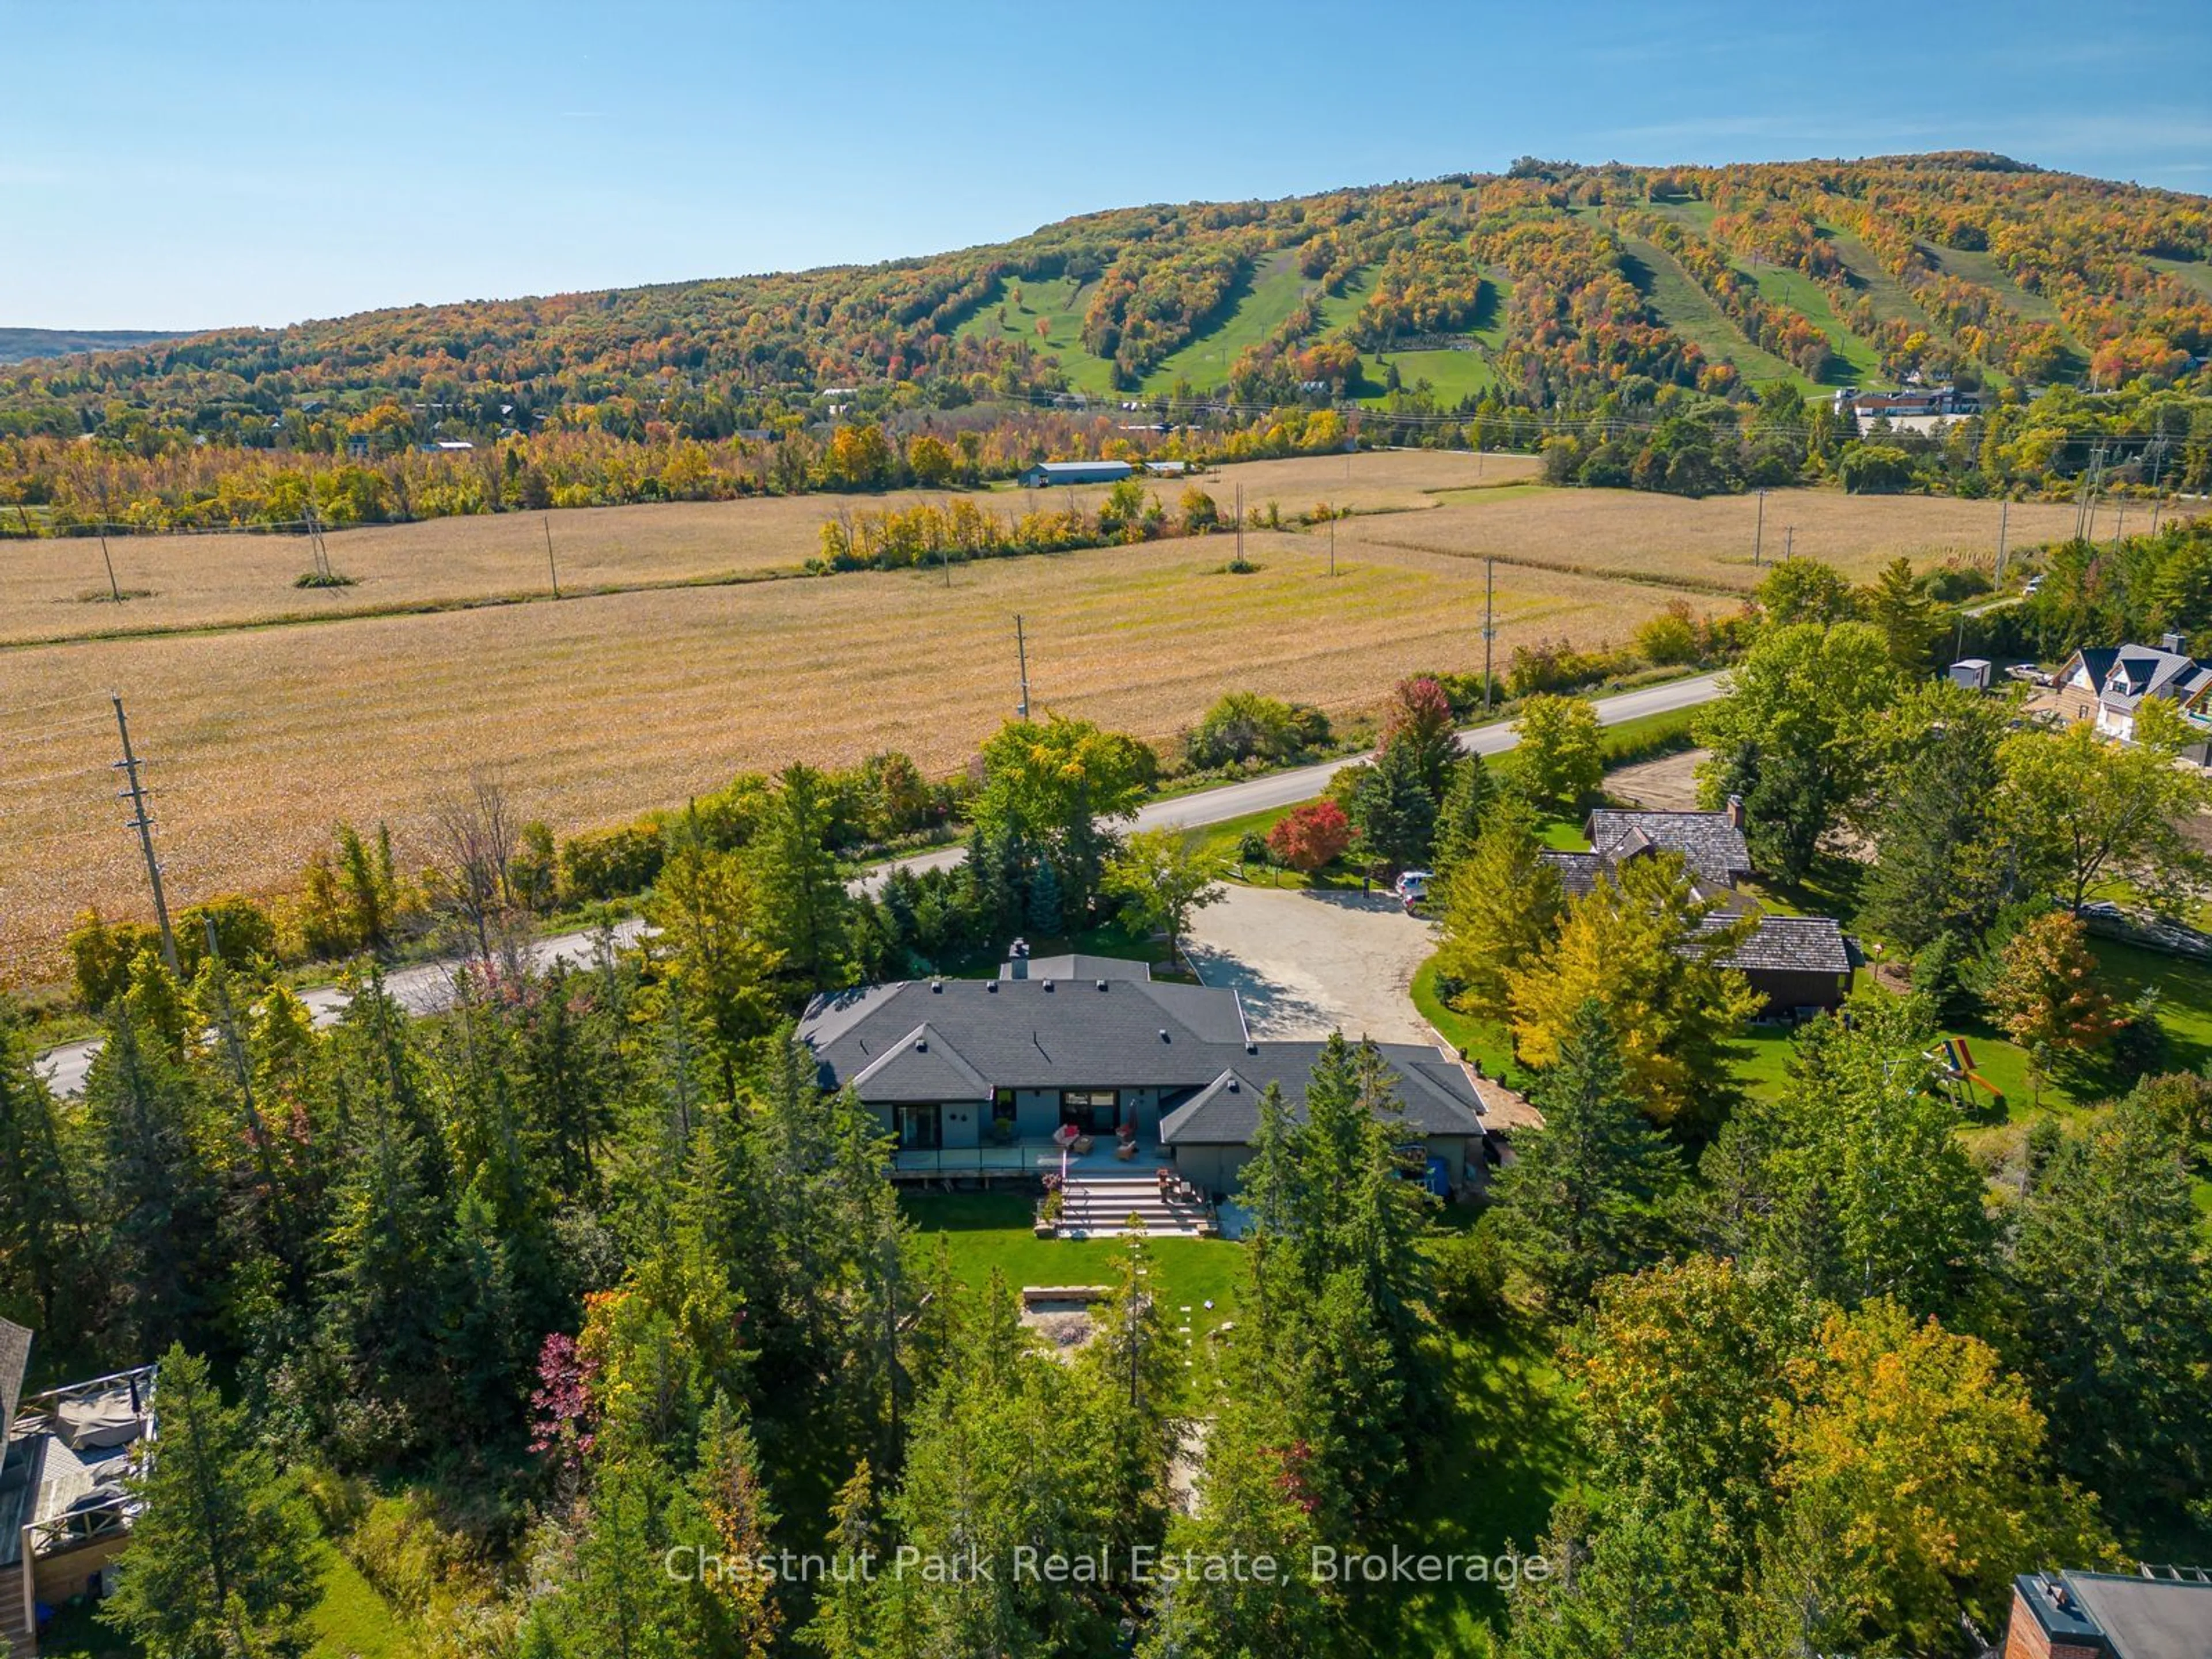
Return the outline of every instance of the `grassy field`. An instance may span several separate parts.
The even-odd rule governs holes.
[[[2146,262],[2158,270],[2179,280],[2209,299],[2212,299],[2212,264],[2197,261],[2185,261],[2153,257],[2148,257]]]
[[[1403,389],[1414,392],[1425,380],[1440,405],[1448,409],[1463,398],[1475,396],[1499,382],[1489,360],[1480,352],[1440,349],[1364,354],[1362,358],[1362,401],[1375,403],[1385,397],[1386,365],[1397,368]]]
[[[1340,544],[1431,550],[1677,584],[1723,594],[1754,589],[1765,573],[1753,563],[1759,505],[1747,495],[1691,499],[1628,491],[1511,489],[1449,495],[1449,506],[1420,516],[1352,520],[1340,530]],[[1999,504],[1952,498],[1846,495],[1839,492],[1798,489],[1770,491],[1765,501],[1764,559],[1778,560],[1786,544],[1863,580],[1900,554],[1923,567],[1951,559],[1986,563],[1994,558]],[[2060,504],[2016,503],[2009,509],[2008,541],[2014,548],[2071,533],[2073,509]]]
[[[1310,285],[1298,274],[1293,252],[1286,250],[1271,256],[1233,289],[1221,313],[1188,342],[1161,361],[1145,378],[1146,391],[1165,392],[1186,378],[1197,387],[1208,388],[1226,385],[1231,368],[1246,348],[1261,343],[1295,309]]]
[[[1840,365],[1823,378],[1832,384],[1867,386],[1878,384],[1881,379],[1878,349],[1851,330],[1836,313],[1826,291],[1802,272],[1785,267],[1753,263],[1739,266],[1755,282],[1763,297],[1802,313],[1826,334]]]
[[[672,503],[455,518],[336,532],[325,537],[332,567],[354,579],[351,587],[300,591],[292,583],[309,562],[307,543],[294,536],[233,534],[116,537],[107,544],[121,586],[146,595],[118,605],[110,601],[99,541],[81,538],[0,542],[0,644],[295,620],[311,621],[550,598],[549,534],[566,596],[732,582],[797,572],[819,553],[821,526],[836,515],[951,499],[947,492],[907,491],[871,495],[815,495],[713,503]],[[1218,495],[1225,510],[1240,486],[1250,509],[1274,502],[1292,516],[1323,500],[1364,512],[1432,507],[1439,489],[1534,474],[1532,457],[1401,451],[1353,456],[1315,456],[1242,464],[1190,481]],[[1095,509],[1105,491],[1091,487],[1049,495],[1006,485],[971,497],[994,512],[1015,515],[1048,501]],[[1186,484],[1162,480],[1154,490],[1171,509]]]
[[[1223,537],[964,566],[948,589],[931,573],[881,573],[174,637],[22,647],[0,653],[0,975],[48,976],[70,920],[87,905],[137,914],[143,881],[112,799],[111,686],[125,687],[152,786],[173,903],[223,890],[279,891],[337,818],[392,821],[404,863],[421,860],[429,808],[478,764],[499,764],[521,810],[568,831],[683,801],[742,769],[802,758],[832,765],[896,746],[938,775],[962,767],[1012,702],[1012,617],[1024,616],[1038,704],[1159,738],[1171,737],[1225,690],[1247,687],[1344,711],[1368,706],[1405,673],[1479,665],[1480,568],[1427,551],[1340,550],[1337,579],[1327,580],[1323,538],[1281,532],[1247,536],[1256,573],[1228,576]],[[1609,638],[1657,607],[1665,596],[1538,570],[1502,577],[1498,601],[1504,645],[1557,635]]]
[[[1109,363],[1090,354],[1080,340],[1082,324],[1093,284],[1079,284],[1068,279],[1008,279],[1003,281],[997,293],[956,330],[957,337],[1024,341],[1045,353],[1056,356],[1073,389],[1095,395],[1109,395],[1113,391]],[[1046,326],[1041,336],[1036,326],[1041,319]]]
[[[1670,255],[1647,240],[1623,235],[1623,244],[1628,258],[1624,270],[1650,301],[1660,322],[1699,347],[1709,360],[1726,360],[1735,364],[1746,380],[1757,384],[1782,379],[1808,388],[1813,385],[1787,362],[1754,345],[1714,304]]]

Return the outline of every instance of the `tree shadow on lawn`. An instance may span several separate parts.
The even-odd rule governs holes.
[[[1480,1556],[1493,1565],[1511,1549],[1534,1552],[1547,1527],[1553,1504],[1571,1483],[1579,1450],[1574,1402],[1550,1340],[1543,1333],[1518,1323],[1480,1325],[1451,1334],[1443,1378],[1447,1417],[1432,1450],[1414,1463],[1401,1518],[1378,1546],[1386,1552],[1392,1543],[1413,1554]],[[1354,1589],[1352,1620],[1377,1654],[1478,1654],[1488,1652],[1491,1621],[1503,1621],[1507,1604],[1504,1586],[1494,1582],[1376,1584]]]

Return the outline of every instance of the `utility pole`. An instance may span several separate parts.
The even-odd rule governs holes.
[[[2000,524],[1998,532],[1996,565],[1996,582],[2001,588],[2005,573],[2007,556],[2007,532],[2008,515],[2009,497],[2001,498]]]
[[[1336,521],[1339,515],[1337,509],[1332,507],[1329,519],[1328,575],[1334,580],[1337,573],[1336,560]]]
[[[1242,483],[1236,486],[1234,497],[1236,520],[1236,562],[1240,568],[1244,564],[1244,514],[1242,500]]]
[[[559,586],[554,545],[550,532],[550,514],[544,517],[542,520],[545,538],[551,589],[551,597],[556,600],[560,599],[562,596]]]
[[[1763,562],[1763,526],[1764,503],[1766,489],[1761,489],[1755,492],[1757,499],[1757,517],[1755,526],[1754,552],[1754,568],[1760,568]]]
[[[1026,664],[1025,637],[1023,617],[1018,613],[1016,618],[1020,695],[1018,716],[1025,723],[1030,719],[1030,700]]]
[[[122,599],[112,564],[107,541],[104,529],[99,538],[111,590],[112,601],[120,605]]]
[[[179,972],[179,961],[158,861],[155,853],[151,833],[152,822],[146,796],[139,778],[139,763],[131,747],[124,704],[119,694],[111,694],[124,758],[112,768],[125,773],[128,786],[118,796],[131,800],[134,815],[125,826],[137,831],[155,904],[165,963],[173,973]]]
[[[1785,526],[1785,561],[1794,557],[1794,525]]]
[[[1483,695],[1485,713],[1488,714],[1492,706],[1492,678],[1494,629],[1494,559],[1485,557],[1486,593],[1484,625],[1482,632],[1485,648]]]

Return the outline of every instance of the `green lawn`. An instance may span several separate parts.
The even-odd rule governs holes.
[[[308,1659],[401,1659],[418,1646],[376,1590],[334,1546],[320,1540],[314,1547],[320,1597],[308,1613]],[[60,1608],[40,1645],[40,1654],[49,1659],[138,1659],[143,1650],[100,1623],[91,1603],[82,1603]]]
[[[320,1547],[319,1565],[321,1598],[309,1616],[314,1640],[308,1650],[309,1659],[401,1659],[416,1646],[379,1592],[336,1547],[325,1543]]]
[[[1649,204],[1650,210],[1658,216],[1673,220],[1702,236],[1709,234],[1717,206],[1711,202],[1695,198],[1666,202],[1654,201]]]
[[[1571,1482],[1577,1455],[1575,1416],[1570,1387],[1545,1339],[1509,1326],[1480,1328],[1450,1336],[1445,1371],[1446,1421],[1436,1449],[1415,1462],[1397,1523],[1371,1547],[1498,1559],[1512,1549],[1533,1551],[1543,1535],[1553,1504]],[[1380,1584],[1353,1591],[1352,1623],[1377,1655],[1488,1655],[1492,1621],[1503,1622],[1507,1598],[1496,1582],[1453,1584]]]
[[[1994,256],[1986,251],[1964,250],[1923,243],[1923,248],[1935,258],[1942,270],[1995,291],[2008,308],[2027,319],[2063,325],[2063,320],[2057,307],[2047,298],[2022,289]]]
[[[984,1285],[995,1268],[1014,1289],[1034,1285],[1109,1284],[1114,1280],[1121,1247],[1118,1241],[1037,1238],[1033,1232],[1034,1200],[1014,1193],[930,1194],[902,1193],[902,1210],[921,1235],[918,1246],[926,1261],[941,1237],[949,1248],[955,1273],[963,1283],[974,1288]],[[1232,1317],[1243,1284],[1241,1245],[1220,1239],[1161,1238],[1148,1243],[1155,1271],[1162,1280],[1164,1303],[1171,1315],[1190,1307],[1194,1327],[1203,1331]]]

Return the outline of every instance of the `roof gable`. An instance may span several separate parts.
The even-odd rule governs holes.
[[[1723,886],[1753,868],[1742,830],[1723,811],[1668,811],[1598,809],[1586,821],[1585,834],[1595,855],[1614,862],[1651,848],[1680,853],[1693,873]]]

